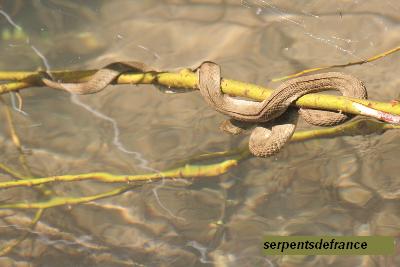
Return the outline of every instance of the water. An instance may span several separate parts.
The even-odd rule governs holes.
[[[1,266],[325,266],[398,266],[399,253],[392,257],[351,256],[264,257],[261,250],[262,237],[266,234],[283,235],[400,235],[399,187],[397,156],[400,144],[396,130],[381,134],[315,140],[289,145],[278,156],[266,159],[253,158],[242,162],[226,174],[211,178],[155,182],[137,187],[117,196],[83,204],[46,209],[37,226],[31,229],[29,224],[34,212],[30,210],[0,210],[1,246],[8,244],[27,232],[31,233],[26,240],[0,259]],[[0,44],[0,65],[2,70],[92,69],[120,60],[137,60],[161,70],[172,70],[184,67],[197,67],[204,59],[220,63],[224,77],[275,87],[279,84],[269,80],[307,68],[360,60],[397,46],[400,5],[394,1],[285,1],[100,1],[82,4],[78,1],[3,1],[0,6],[3,11],[0,22],[3,38]],[[197,92],[182,94],[164,94],[150,86],[112,86],[95,95],[72,97],[65,93],[45,88],[33,88],[22,91],[24,114],[13,109],[15,126],[24,148],[31,152],[26,157],[33,176],[40,177],[101,171],[116,174],[152,173],[167,169],[194,155],[232,149],[246,142],[246,136],[233,137],[218,131],[218,125],[225,117],[208,108]],[[379,61],[342,70],[358,77],[365,82],[371,99],[387,102],[397,96],[399,55],[395,54]],[[51,191],[60,196],[93,195],[111,190],[122,185],[89,182],[51,184]],[[0,162],[23,173],[19,158],[19,154],[12,143],[6,123],[0,124]],[[36,201],[45,200],[36,190],[17,188],[1,191],[0,202]],[[1,171],[0,177],[2,181],[12,178]],[[7,95],[3,97],[11,106],[11,98]],[[0,118],[4,123],[6,118],[2,110]]]

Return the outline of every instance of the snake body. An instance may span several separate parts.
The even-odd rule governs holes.
[[[297,120],[297,113],[292,111],[288,115],[287,121],[281,124],[273,125],[266,123],[281,116],[289,107],[291,103],[300,97],[306,94],[319,92],[329,90],[336,90],[340,92],[345,96],[356,98],[367,99],[367,93],[366,89],[362,82],[353,76],[335,72],[331,72],[295,78],[281,84],[268,98],[261,102],[257,102],[238,99],[222,93],[221,88],[221,74],[220,67],[216,64],[212,62],[203,62],[198,69],[198,86],[203,97],[209,105],[218,111],[229,116],[235,120],[254,123],[258,126],[252,131],[249,142],[249,150],[256,156],[263,157],[267,157],[277,153],[289,140],[295,131]],[[349,118],[347,115],[335,112],[306,109],[300,109],[300,114],[311,124],[323,126],[335,125],[343,122]],[[239,127],[231,125],[231,128]],[[236,128],[230,131],[236,131]]]
[[[336,90],[349,97],[367,99],[367,93],[363,83],[355,77],[341,73],[333,72],[306,76],[290,80],[281,84],[268,98],[261,102],[257,102],[238,99],[225,94],[221,90],[221,73],[220,68],[216,63],[205,61],[197,68],[198,78],[198,86],[203,97],[210,106],[218,111],[231,117],[232,121],[224,124],[224,130],[236,134],[248,127],[248,123],[257,125],[250,135],[249,149],[255,156],[266,157],[277,153],[289,141],[295,130],[299,112],[310,124],[326,126],[339,124],[349,118],[347,115],[335,112],[318,110],[302,109],[298,112],[289,107],[291,103],[303,95],[328,90]],[[138,62],[114,62],[98,70],[87,82],[79,83],[68,83],[42,78],[42,82],[49,87],[66,91],[75,94],[89,94],[96,93],[102,90],[124,72],[142,72],[154,71],[142,63]],[[275,119],[279,122],[274,124],[270,122]],[[240,122],[248,122],[244,125]]]
[[[55,81],[46,78],[42,78],[42,82],[49,87],[62,90],[67,91],[73,94],[91,94],[96,93],[102,90],[111,83],[121,74],[129,71],[142,73],[148,71],[153,71],[144,64],[140,62],[130,61],[120,62],[116,62],[109,64],[102,68],[97,71],[87,82],[77,83],[67,83]]]

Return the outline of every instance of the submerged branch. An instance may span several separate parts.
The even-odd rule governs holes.
[[[26,178],[22,180],[0,182],[0,189],[16,187],[29,187],[57,182],[73,182],[87,180],[109,183],[126,183],[151,182],[163,179],[171,179],[182,178],[186,179],[210,177],[214,177],[225,173],[233,167],[237,166],[240,161],[251,156],[247,148],[237,149],[232,153],[226,152],[218,152],[214,155],[207,154],[197,158],[203,160],[221,157],[228,158],[218,163],[201,165],[189,164],[163,172],[137,175],[116,175],[102,172],[71,175],[65,175],[37,178]],[[342,135],[353,135],[368,134],[391,129],[400,129],[400,126],[392,125],[364,118],[359,118],[340,125],[326,129],[319,129],[296,132],[292,137],[291,142],[303,141],[312,139]],[[53,198],[58,203],[66,200],[62,198]],[[9,207],[7,203],[8,206],[0,205],[0,208]],[[7,169],[11,174],[13,170]]]
[[[164,179],[186,178],[201,177],[212,177],[226,172],[232,167],[237,165],[237,159],[230,159],[217,164],[205,165],[186,165],[182,167],[163,172],[150,174],[134,175],[115,175],[107,173],[90,173],[74,175],[65,175],[21,180],[1,182],[0,185],[0,189],[25,186],[28,187],[56,182],[67,182],[87,180],[92,180],[109,183],[125,183],[149,181]]]

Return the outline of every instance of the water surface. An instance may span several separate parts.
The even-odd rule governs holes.
[[[29,223],[34,215],[32,210],[0,210],[0,245],[9,244],[28,231],[29,236],[9,253],[0,258],[0,266],[366,266],[396,266],[400,264],[399,253],[392,257],[367,256],[341,257],[330,256],[286,257],[264,257],[261,248],[262,237],[267,234],[278,235],[381,235],[400,236],[399,176],[399,132],[388,131],[381,134],[313,140],[289,145],[278,156],[265,159],[253,158],[244,161],[227,173],[213,178],[156,182],[137,187],[117,196],[83,204],[46,209],[36,227],[30,230]],[[49,0],[45,1],[1,1],[0,8],[5,12],[0,18],[0,25],[3,35],[0,45],[0,65],[2,70],[92,69],[120,60],[137,60],[161,70],[176,70],[183,67],[196,67],[206,59],[220,63],[224,77],[274,87],[278,86],[269,80],[307,68],[361,60],[397,46],[399,42],[400,3],[393,1],[238,1],[107,1],[83,2],[79,1]],[[218,127],[224,116],[209,108],[197,92],[182,94],[164,94],[150,85],[133,86],[111,86],[97,95],[74,96],[47,88],[33,88],[22,91],[24,115],[16,110],[12,112],[16,129],[23,145],[29,152],[26,157],[31,174],[36,177],[93,172],[107,172],[115,174],[136,174],[162,171],[195,155],[232,149],[247,142],[247,136],[232,137],[219,131]],[[389,102],[398,95],[400,61],[397,53],[379,61],[340,70],[358,77],[365,82],[371,99]],[[91,195],[108,191],[122,185],[89,182],[51,184],[51,191],[60,196],[74,196]],[[10,138],[5,113],[0,112],[0,162],[23,173],[18,152]],[[37,201],[46,199],[36,190],[19,188],[1,191],[0,202]],[[1,172],[1,181],[13,178]],[[11,107],[11,95],[3,97]]]

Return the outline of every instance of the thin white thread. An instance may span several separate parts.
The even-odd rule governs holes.
[[[29,37],[27,40],[27,44],[30,45],[31,48],[42,61],[45,68],[46,73],[53,79],[53,77],[50,71],[51,68],[49,63],[45,56],[33,45],[30,42]]]
[[[94,109],[80,101],[76,95],[71,94],[71,102],[77,105],[82,107],[97,117],[107,121],[111,123],[114,131],[113,144],[121,151],[127,154],[133,155],[141,168],[152,172],[161,173],[160,171],[150,167],[149,168],[148,161],[138,152],[127,149],[119,140],[120,132],[117,123],[113,118],[109,117],[98,111]],[[53,78],[50,72],[51,67],[48,61],[44,55],[31,43],[29,38],[27,38],[27,43],[35,53],[42,61],[45,68],[45,70],[50,77]],[[183,218],[176,216],[164,205],[162,203],[157,190],[162,187],[165,183],[164,178],[160,184],[153,188],[152,191],[158,204],[163,209],[170,215],[178,219],[183,219]],[[13,27],[19,30],[23,29],[11,19],[12,18],[4,11],[0,9],[0,12]],[[157,60],[160,56],[146,47],[142,45],[136,45],[140,48],[146,51],[151,53]],[[15,102],[14,95],[11,95],[11,99],[13,108],[24,115],[28,115],[27,113],[17,108]]]
[[[29,114],[24,111],[17,106],[15,98],[16,98],[15,95],[17,93],[13,92],[10,92],[10,95],[11,105],[14,110],[24,115],[25,116],[29,116]]]
[[[184,218],[175,215],[162,203],[157,190],[165,185],[165,178],[160,171],[153,168],[149,166],[148,162],[139,152],[127,149],[122,143],[119,138],[120,134],[120,131],[117,124],[116,120],[94,109],[88,105],[80,101],[77,95],[71,93],[71,102],[85,109],[97,117],[111,123],[114,132],[113,143],[119,150],[127,154],[133,155],[141,168],[148,171],[158,173],[162,175],[161,183],[154,187],[152,191],[159,206],[164,210],[171,216],[177,219],[184,220]]]
[[[28,37],[26,42],[31,48],[34,52],[42,61],[45,67],[45,71],[50,75],[51,78],[51,73],[49,73],[50,67],[50,66],[47,60],[41,52],[32,44],[31,43],[29,37]],[[10,24],[16,29],[18,30],[22,30],[22,27],[15,23],[12,19],[5,11],[0,9],[0,14],[4,16],[9,23]],[[11,100],[13,109],[21,113],[26,116],[30,115],[29,114],[20,109],[16,106],[16,104],[13,93],[11,93]]]
[[[255,4],[257,5],[256,10],[257,15],[263,13],[259,9],[269,7],[271,11],[279,16],[282,20],[300,27],[305,30],[303,34],[315,40],[319,41],[337,49],[349,55],[358,60],[362,60],[364,58],[361,58],[351,51],[335,43],[333,39],[340,39],[337,37],[333,37],[331,38],[319,36],[311,32],[307,31],[307,27],[303,22],[299,22],[289,18],[289,15],[279,8],[265,0],[259,0],[260,4]],[[242,1],[242,5],[247,8],[252,8],[247,1]],[[350,40],[343,40],[347,43],[352,42],[356,41]],[[302,13],[304,14],[304,10]],[[316,15],[312,15],[315,17]]]
[[[19,30],[21,30],[21,27],[13,21],[9,15],[4,11],[0,9],[0,14],[2,14],[11,25],[15,28]]]

